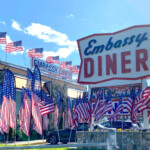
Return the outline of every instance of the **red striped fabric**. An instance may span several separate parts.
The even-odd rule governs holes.
[[[21,46],[14,46],[14,42],[12,43],[8,43],[5,48],[5,52],[10,53],[16,51],[23,51],[23,47]]]
[[[57,126],[58,124],[59,110],[57,104],[55,107],[55,111],[54,122],[54,127],[57,129],[59,127]]]
[[[32,114],[34,121],[34,125],[33,129],[37,131],[38,133],[42,135],[43,131],[42,133],[42,118],[39,107],[36,105],[35,104],[39,102],[41,100],[38,96],[33,93],[32,94]]]
[[[7,44],[6,39],[7,38],[0,38],[0,44]]]
[[[28,57],[34,57],[32,58],[36,57],[39,58],[43,58],[43,54],[39,52],[37,53],[36,54],[36,49],[32,49],[30,50],[29,50],[27,54],[28,54]]]
[[[19,112],[20,124],[20,128],[28,137],[29,135],[30,124],[31,112],[31,101],[27,95],[26,91],[23,98],[24,108],[24,110],[21,106]]]
[[[39,102],[38,105],[39,106],[41,115],[45,115],[51,113],[55,111],[54,106],[54,104],[52,103],[45,105],[45,100],[43,100]]]
[[[6,39],[6,32],[0,32],[0,44],[7,44]]]
[[[9,99],[4,96],[3,95],[3,100],[1,112],[1,116],[2,126],[4,132],[9,133],[9,125],[10,127],[9,118],[9,113],[10,107],[9,109],[10,104],[9,103]]]

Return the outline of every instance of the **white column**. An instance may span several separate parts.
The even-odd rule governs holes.
[[[149,128],[149,122],[148,117],[148,113],[147,109],[143,111],[143,118],[144,128],[147,129]],[[142,90],[146,87],[148,86],[146,80],[147,79],[142,79]]]

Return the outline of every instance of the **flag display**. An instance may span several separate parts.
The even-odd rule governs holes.
[[[46,95],[45,91],[43,89],[42,91],[42,100],[36,104],[39,106],[39,107],[41,115],[44,115],[54,112],[54,106],[53,102],[52,97]]]
[[[103,108],[104,103],[105,101],[105,97],[104,90],[102,90],[98,92],[96,98],[97,99],[96,103],[92,112],[92,116],[95,116],[96,114],[97,112],[97,114],[100,113]]]
[[[3,98],[1,112],[1,120],[2,128],[4,132],[9,133],[9,125],[10,127],[9,118],[9,112],[10,114],[9,109],[10,111],[9,105],[10,107],[9,102],[9,80],[10,82],[9,77],[10,79],[9,75],[9,71],[7,70],[6,69],[4,77],[3,90]]]
[[[55,109],[54,123],[54,127],[57,128],[58,128],[58,120],[60,107],[61,94],[60,91],[57,91],[57,99]]]
[[[37,65],[36,65],[34,69],[33,80],[33,85],[32,83],[33,88],[31,89],[33,89],[32,96],[32,114],[34,121],[34,125],[33,129],[38,132],[38,133],[42,135],[43,131],[42,133],[42,118],[39,107],[36,104],[41,101],[41,78],[40,71]]]
[[[78,126],[78,122],[80,121],[89,123],[91,120],[91,107],[89,102],[86,96],[87,95],[83,95],[82,100],[79,96],[79,99],[76,100],[76,104],[75,109],[73,115],[73,126],[76,127]]]
[[[6,39],[6,32],[0,32],[0,44],[7,44]]]
[[[2,105],[3,99],[3,86],[4,85],[0,84],[0,105]]]
[[[69,96],[68,99],[68,109],[67,113],[68,125],[69,127],[73,126],[72,114],[71,103]]]
[[[0,105],[2,105],[3,99],[3,87],[1,83],[0,85]],[[4,134],[2,126],[1,114],[0,112],[0,133],[3,134]],[[1,112],[1,109],[0,111]]]
[[[39,58],[43,58],[43,48],[37,48],[29,50],[27,54],[28,54],[28,57],[34,57],[32,58],[36,57]]]
[[[78,75],[79,73],[80,65],[77,65],[73,66],[71,70],[72,72],[73,73]]]
[[[146,109],[147,109],[148,105],[150,102],[150,92],[149,87],[147,87],[141,91],[140,88],[138,94],[135,98],[135,101],[133,101],[133,107],[131,113],[131,118],[132,122],[136,123],[137,121],[137,111],[140,110],[138,111],[142,111]]]
[[[49,63],[59,64],[59,56],[54,56],[56,57],[50,56],[46,58],[46,62]]]
[[[132,87],[130,90],[130,95],[127,100],[126,103],[126,108],[131,115],[132,112],[133,102],[135,99],[135,91]]]
[[[123,101],[122,103],[123,99],[123,94],[122,92],[120,98],[119,103],[115,111],[111,117],[109,118],[110,120],[117,121],[118,119],[118,117],[123,110]]]
[[[65,62],[61,62],[60,67],[66,69],[71,69],[72,67],[72,61],[66,61],[68,62],[63,61]]]
[[[1,118],[0,123],[1,121],[3,131],[7,133],[9,133],[9,127],[15,128],[16,126],[16,89],[14,85],[15,79],[14,81],[14,76],[11,71],[7,69],[5,72],[4,78],[3,91],[3,97],[1,113]]]
[[[10,102],[10,117],[9,115],[10,119],[9,117],[10,121],[10,127],[14,129],[16,128],[16,91],[15,82],[15,78],[12,72],[10,72],[10,94],[9,98]]]
[[[113,109],[112,104],[111,97],[111,93],[112,92],[108,91],[108,94],[107,101],[101,106],[101,110],[96,112],[95,120],[93,121],[98,122],[98,120],[102,118],[102,116],[103,118],[105,114]]]
[[[5,48],[5,52],[10,53],[16,51],[23,51],[22,42],[23,41],[15,41],[17,42],[8,43]]]
[[[66,115],[65,108],[65,104],[63,99],[62,101],[62,106],[63,118],[63,129],[65,129],[65,113]]]
[[[20,128],[28,137],[29,135],[30,124],[31,114],[31,101],[30,96],[28,92],[25,88],[22,88],[21,100],[21,104],[19,112]]]

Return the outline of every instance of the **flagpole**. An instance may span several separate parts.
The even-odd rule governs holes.
[[[59,142],[60,144],[60,137],[58,127],[57,125],[57,130]]]
[[[43,145],[44,143],[44,129],[43,131]],[[43,128],[43,115],[42,117],[42,130]]]
[[[7,61],[7,52],[4,53],[6,53],[5,58],[6,63]]]
[[[25,55],[23,51],[24,64],[26,68],[26,66]]]
[[[70,142],[72,131],[72,127],[71,127],[69,139],[69,144]]]
[[[122,114],[122,150],[123,148],[123,112]]]
[[[121,111],[122,115],[122,150],[123,148],[123,110]],[[122,102],[122,106],[123,104],[123,92],[121,92]]]

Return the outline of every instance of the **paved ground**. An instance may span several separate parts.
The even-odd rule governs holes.
[[[18,141],[11,143],[5,143],[5,145],[39,145],[40,143],[40,145],[44,144],[42,145],[49,144],[45,142],[47,141],[43,139],[44,140],[40,140],[26,141]]]

